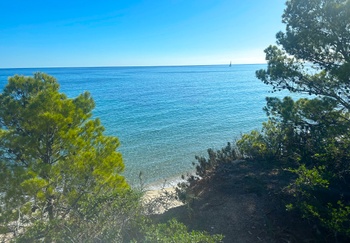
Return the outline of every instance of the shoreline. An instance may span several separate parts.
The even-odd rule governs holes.
[[[142,177],[141,182],[133,184],[129,184],[132,188],[137,190],[138,189],[142,191],[159,190],[166,188],[171,188],[176,187],[179,183],[186,182],[186,178],[188,178],[188,176],[195,175],[195,170],[190,170],[192,171],[187,171],[173,176],[161,179],[151,182],[143,182],[143,178]],[[127,182],[129,183],[129,182],[126,177]],[[181,177],[185,176],[184,179]]]
[[[176,187],[180,182],[186,182],[186,179],[182,179],[181,176],[175,176],[170,178],[162,180],[157,181],[152,183],[146,184],[140,189],[143,193],[142,200],[147,214],[162,214],[171,209],[177,207],[183,206],[185,204],[177,198]]]
[[[177,199],[177,195],[176,192],[175,187],[167,187],[169,188],[164,188],[156,190],[146,190],[142,198],[145,207],[146,213],[150,215],[153,214],[162,214],[172,208],[178,207],[184,205],[181,201]]]

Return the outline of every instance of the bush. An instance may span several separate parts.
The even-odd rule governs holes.
[[[161,243],[179,243],[177,242],[186,243],[211,243],[222,242],[223,236],[221,235],[209,235],[208,233],[199,231],[188,231],[187,227],[183,224],[174,219],[169,221],[169,222],[165,224],[161,224],[146,226],[143,228],[145,236],[142,242],[148,243],[146,242],[152,243],[156,242]]]

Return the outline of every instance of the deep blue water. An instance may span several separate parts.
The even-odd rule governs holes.
[[[30,75],[37,71],[45,72],[56,77],[61,85],[61,91],[73,98],[84,91],[90,91],[96,103],[94,116],[99,117],[106,129],[106,134],[117,136],[121,142],[120,150],[123,156],[126,167],[125,175],[132,184],[136,184],[139,171],[143,172],[146,183],[153,183],[168,178],[177,178],[183,173],[193,169],[192,164],[195,155],[206,155],[207,148],[219,149],[238,138],[241,133],[260,128],[262,122],[267,119],[262,109],[265,104],[265,97],[269,95],[270,87],[265,85],[255,77],[255,71],[265,67],[265,65],[234,65],[230,67],[222,65],[214,66],[139,67],[107,67],[85,68],[41,68],[19,69],[0,69],[0,85],[1,91],[6,84],[8,77],[15,74]]]

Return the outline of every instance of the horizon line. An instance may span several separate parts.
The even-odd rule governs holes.
[[[57,66],[29,67],[0,67],[0,71],[2,69],[30,69],[41,68],[45,69],[54,68],[110,68],[125,67],[123,68],[130,67],[184,67],[189,66],[187,67],[194,66],[226,66],[224,65],[230,66],[230,62],[229,64],[185,64],[165,65],[114,65],[109,65],[103,66],[105,65],[97,66]],[[232,63],[231,66],[238,65],[258,65],[267,64],[265,63]]]

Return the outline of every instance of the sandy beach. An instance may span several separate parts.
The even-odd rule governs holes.
[[[183,203],[177,199],[176,194],[175,187],[168,187],[166,188],[150,190],[146,190],[144,195],[143,197],[143,201],[146,209],[146,213],[151,214],[161,214],[170,209],[176,207],[183,205]]]

